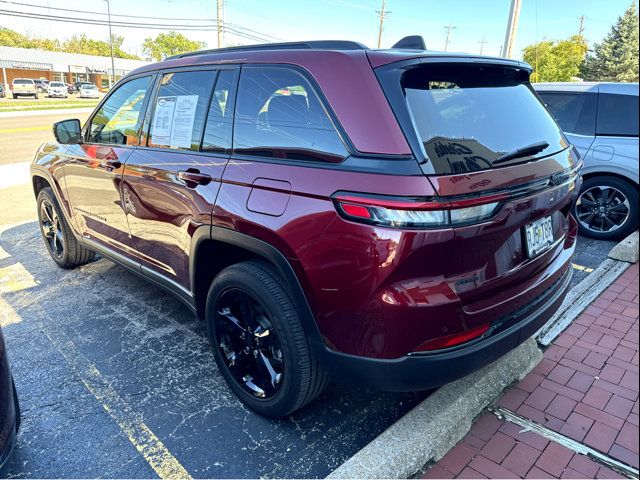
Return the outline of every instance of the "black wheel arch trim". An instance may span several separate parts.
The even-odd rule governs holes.
[[[203,225],[196,229],[192,237],[191,251],[189,260],[190,282],[192,289],[195,285],[197,254],[198,248],[203,241],[210,239],[242,248],[266,260],[273,266],[286,282],[293,302],[299,315],[311,347],[319,343],[324,346],[324,341],[320,333],[310,306],[298,278],[289,261],[279,250],[272,245],[264,241],[228,228],[210,225]]]

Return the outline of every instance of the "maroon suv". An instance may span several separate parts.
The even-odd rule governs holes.
[[[577,226],[569,211],[579,184],[580,160],[530,86],[528,64],[502,59],[404,49],[370,50],[355,42],[324,41],[232,48],[181,55],[135,70],[117,83],[81,129],[78,119],[55,124],[56,143],[43,145],[31,168],[42,234],[52,259],[66,269],[90,261],[97,251],[177,295],[206,323],[219,369],[237,396],[253,410],[268,416],[286,415],[316,397],[330,378],[390,390],[416,390],[442,385],[488,364],[530,337],[557,310],[568,288]]]

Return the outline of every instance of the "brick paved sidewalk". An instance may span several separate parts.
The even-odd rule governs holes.
[[[638,469],[638,396],[639,386],[638,321],[639,269],[636,263],[603,292],[567,330],[561,334],[545,352],[543,361],[520,382],[507,390],[495,404],[590,447],[607,456]],[[521,426],[500,419],[491,413],[485,413],[476,420],[467,436],[425,473],[425,478],[625,478],[614,471],[536,433],[523,431]]]

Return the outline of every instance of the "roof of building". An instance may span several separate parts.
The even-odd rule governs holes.
[[[0,67],[12,68],[12,64],[33,64],[45,66],[49,66],[49,69],[56,71],[69,71],[69,66],[86,67],[93,70],[107,70],[111,69],[111,58],[107,57],[34,49],[0,46]],[[114,65],[116,70],[129,71],[149,63],[148,61],[114,58]]]

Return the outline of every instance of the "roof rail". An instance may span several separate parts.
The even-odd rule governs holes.
[[[230,52],[255,51],[289,49],[306,49],[329,50],[365,50],[369,48],[358,42],[342,40],[320,40],[318,41],[292,42],[260,44],[243,46],[237,46],[215,49],[210,49],[180,54],[168,57],[164,60],[170,60],[200,55]]]

